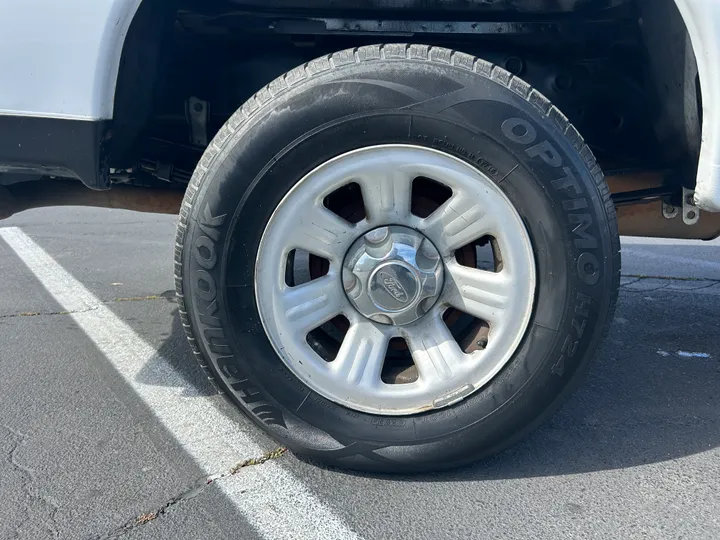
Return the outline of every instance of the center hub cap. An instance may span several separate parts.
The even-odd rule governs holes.
[[[441,291],[443,282],[443,265],[438,251],[424,235],[410,228],[399,226],[389,226],[372,230],[361,237],[348,249],[343,268],[343,284],[350,301],[359,312],[373,321],[384,324],[404,325],[415,321],[424,315],[434,304]]]

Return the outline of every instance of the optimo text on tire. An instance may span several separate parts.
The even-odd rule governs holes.
[[[177,234],[176,280],[182,320],[196,356],[216,384],[265,431],[299,455],[338,467],[387,472],[430,470],[460,465],[493,454],[518,440],[555,409],[578,380],[611,319],[619,281],[619,244],[615,214],[600,167],[578,133],[558,110],[520,78],[469,54],[423,45],[386,44],[338,52],[296,68],[263,88],[234,114],[209,145],[187,189]]]

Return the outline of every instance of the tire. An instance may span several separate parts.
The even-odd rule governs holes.
[[[556,107],[522,80],[482,60],[457,51],[420,45],[387,44],[346,50],[316,59],[287,73],[258,92],[231,117],[210,144],[195,171],[182,204],[176,240],[175,273],[180,316],[196,358],[215,385],[266,432],[300,456],[332,466],[366,471],[403,472],[447,469],[487,457],[518,441],[556,409],[577,383],[612,320],[619,284],[620,252],[615,212],[602,172],[580,135]],[[461,399],[412,413],[380,414],[337,402],[314,390],[281,358],[265,327],[273,322],[261,317],[255,285],[265,270],[255,271],[261,242],[278,206],[303,177],[339,156],[370,147],[386,147],[430,149],[485,175],[517,211],[531,241],[535,278],[527,326],[510,358],[490,380]]]

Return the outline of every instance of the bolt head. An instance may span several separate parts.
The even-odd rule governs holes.
[[[426,298],[420,303],[419,310],[420,313],[424,314],[426,313],[432,308],[436,301],[436,297],[430,297]]]
[[[420,252],[428,259],[433,261],[437,260],[441,257],[438,252],[428,239],[424,239],[420,246]]]
[[[364,238],[368,243],[373,244],[379,244],[386,240],[390,232],[388,227],[380,227],[382,228],[375,229],[367,233]]]
[[[348,269],[344,268],[342,272],[342,277],[343,287],[346,292],[350,292],[355,286],[357,282],[356,276]]]
[[[370,316],[370,319],[376,322],[381,324],[392,325],[393,323],[392,319],[388,316],[383,314],[374,314]]]

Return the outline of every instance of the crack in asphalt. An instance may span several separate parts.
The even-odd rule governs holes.
[[[43,518],[43,524],[53,538],[59,538],[59,532],[56,517],[59,507],[53,500],[32,489],[31,486],[35,481],[36,475],[33,469],[22,464],[17,461],[16,454],[21,445],[29,438],[26,435],[6,425],[1,425],[4,429],[11,433],[14,439],[11,447],[8,453],[8,460],[9,464],[21,473],[25,480],[22,483],[23,488],[30,499],[37,501],[44,507],[48,508],[47,515],[47,519]],[[29,509],[26,509],[28,520],[22,520],[15,530],[15,537],[19,538],[21,534],[21,525],[30,519],[30,514]]]
[[[80,313],[84,313],[95,310],[100,306],[93,306],[85,309],[69,311],[35,311],[14,313],[10,314],[0,315],[0,320],[4,319],[24,317],[49,316],[68,315]],[[102,305],[107,305],[115,303],[126,302],[152,301],[157,300],[164,300],[173,303],[175,302],[174,295],[172,297],[166,296],[164,293],[159,295],[152,295],[136,297],[123,297],[105,301],[102,302]]]
[[[633,274],[622,274],[621,277],[625,279],[632,279],[632,281],[625,282],[620,285],[620,289],[632,293],[652,293],[663,290],[680,293],[693,293],[704,290],[716,288],[720,291],[720,279],[710,278],[682,277],[657,276],[653,275]],[[633,288],[633,286],[644,281],[651,281],[661,282],[653,288]],[[677,287],[672,287],[673,283],[697,283],[697,286]]]
[[[107,304],[109,303],[122,302],[142,301],[153,300],[165,300],[169,302],[174,303],[175,301],[174,296],[171,298],[161,295],[149,295],[147,296],[119,298],[112,299],[114,300],[103,302]]]
[[[257,457],[251,457],[237,463],[224,472],[205,477],[194,483],[190,488],[171,498],[161,506],[153,511],[141,514],[118,527],[101,536],[92,537],[92,540],[108,540],[120,537],[135,529],[155,520],[164,515],[175,505],[192,499],[198,496],[209,486],[224,479],[235,475],[243,469],[248,467],[261,465],[269,461],[281,458],[288,450],[284,447],[279,447]]]
[[[641,280],[648,279],[652,279],[670,281],[680,281],[703,282],[710,281],[716,283],[720,283],[720,279],[714,278],[681,277],[665,276],[654,275],[636,274],[622,274],[621,277],[630,278],[638,278],[633,283]]]
[[[23,312],[12,314],[0,315],[0,319],[16,318],[21,317],[51,316],[60,315],[67,315],[79,313],[84,313],[96,310],[98,306],[94,306],[89,308],[80,310],[68,311],[35,312]]]

